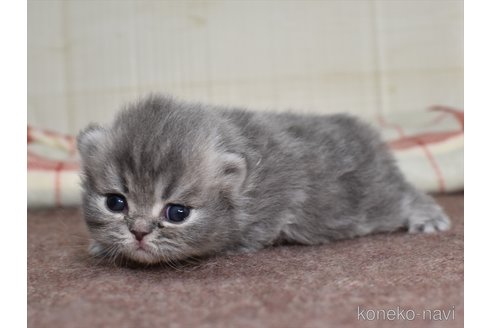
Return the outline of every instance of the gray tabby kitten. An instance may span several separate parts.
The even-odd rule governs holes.
[[[128,106],[109,127],[90,125],[78,135],[78,146],[82,159],[83,205],[86,222],[93,239],[89,251],[95,255],[123,258],[147,264],[177,260],[223,252],[252,251],[271,245],[285,242],[313,245],[380,232],[389,232],[404,228],[411,232],[431,232],[449,229],[449,220],[432,198],[417,190],[406,181],[396,166],[393,158],[376,132],[358,119],[344,114],[316,116],[251,112],[241,109],[232,109],[180,102],[168,97],[154,95]]]

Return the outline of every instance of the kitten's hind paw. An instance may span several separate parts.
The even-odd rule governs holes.
[[[444,213],[440,213],[436,215],[429,217],[411,217],[409,221],[408,228],[408,233],[430,233],[449,230],[451,225],[448,217]]]
[[[430,233],[449,230],[451,226],[450,220],[439,205],[435,201],[433,198],[421,192],[416,191],[407,194],[402,199],[401,207],[403,216],[406,218],[406,224],[409,233]]]

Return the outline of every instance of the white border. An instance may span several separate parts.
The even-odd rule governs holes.
[[[490,158],[492,139],[490,135],[492,122],[489,118],[492,110],[492,85],[490,81],[492,74],[490,62],[492,58],[490,35],[492,28],[490,21],[491,3],[487,1],[467,1],[465,8],[465,72],[466,144],[465,182],[467,189],[465,204],[466,246],[465,250],[466,264],[466,282],[465,286],[466,316],[465,323],[470,327],[479,326],[488,319],[489,303],[487,299],[491,293],[490,247],[492,220],[488,203],[492,202],[490,190],[492,183],[491,175],[492,165]],[[3,46],[0,64],[0,76],[2,95],[2,123],[2,182],[7,181],[0,189],[3,208],[2,214],[4,231],[1,239],[4,252],[2,260],[2,295],[6,300],[1,308],[2,312],[1,326],[10,327],[19,327],[26,316],[26,217],[24,213],[26,206],[26,150],[26,73],[26,1],[0,1],[0,36]]]
[[[0,196],[2,207],[2,235],[0,239],[3,251],[2,258],[1,283],[2,299],[0,326],[5,327],[27,327],[27,269],[26,202],[27,178],[26,165],[27,157],[26,152],[27,96],[27,3],[23,1],[0,1],[0,37],[2,47],[0,58],[0,87],[2,100],[0,113],[2,125],[1,130],[1,148],[2,153],[1,168],[1,181]]]
[[[492,29],[490,14],[492,10],[492,4],[488,1],[465,1],[465,106],[466,110],[465,125],[465,185],[467,190],[465,200],[465,310],[465,327],[478,327],[490,321],[490,308],[491,282],[492,272],[490,263],[491,259],[492,221],[490,206],[492,193],[488,190],[492,189],[492,163],[491,159],[492,139],[491,133],[492,129],[491,113],[492,109],[492,84],[490,80],[492,76],[492,44],[489,40]]]

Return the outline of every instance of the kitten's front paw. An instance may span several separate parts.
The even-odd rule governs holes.
[[[253,253],[257,251],[262,248],[250,246],[241,245],[227,250],[224,252],[228,255],[233,255],[244,254]]]
[[[98,257],[104,255],[105,249],[100,243],[92,239],[91,238],[90,243],[88,249],[89,254],[93,256]]]
[[[429,217],[415,216],[410,218],[408,226],[408,233],[430,233],[449,230],[451,225],[448,217],[443,213],[439,213]]]

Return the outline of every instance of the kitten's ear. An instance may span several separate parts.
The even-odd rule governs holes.
[[[234,153],[225,153],[221,155],[221,164],[219,173],[223,186],[230,188],[235,191],[239,191],[243,185],[247,175],[247,166],[246,159],[242,156],[238,154]]]
[[[99,145],[101,145],[104,139],[105,139],[106,131],[103,127],[92,123],[80,132],[77,137],[77,147],[80,154],[82,158],[89,156],[97,149]]]

